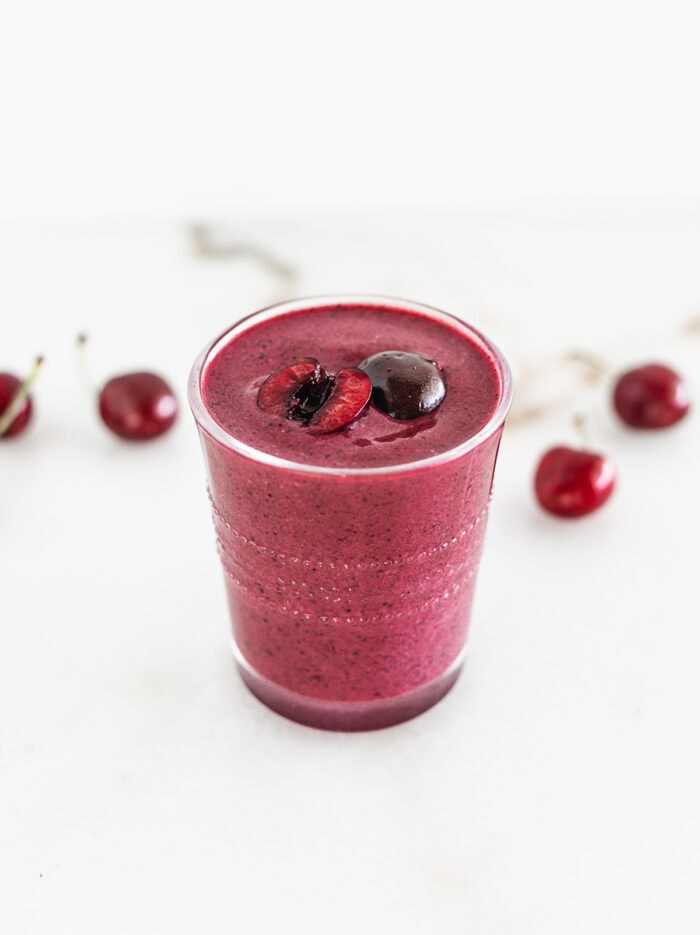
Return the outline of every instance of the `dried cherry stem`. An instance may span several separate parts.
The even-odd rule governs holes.
[[[227,260],[248,257],[257,261],[263,267],[283,282],[282,298],[286,298],[286,293],[290,292],[297,275],[296,269],[260,245],[246,242],[215,243],[212,237],[211,228],[203,223],[194,223],[189,226],[189,231],[195,254],[202,258],[212,260]]]
[[[546,362],[527,365],[518,383],[515,404],[508,419],[508,426],[517,426],[529,423],[545,416],[551,411],[565,404],[572,402],[583,385],[594,385],[610,375],[611,369],[602,358],[587,351],[573,350]],[[528,388],[532,396],[532,386],[543,373],[552,373],[556,367],[572,364],[583,365],[584,370],[580,370],[577,380],[568,393],[552,395],[544,399],[527,400]],[[524,396],[524,402],[519,401]]]
[[[10,427],[20,412],[24,403],[27,398],[43,364],[44,360],[44,356],[38,356],[35,361],[32,369],[28,375],[18,387],[8,405],[0,417],[0,438],[4,435]]]
[[[81,373],[82,379],[88,391],[96,395],[98,392],[97,385],[89,368],[85,347],[88,342],[88,335],[85,333],[79,333],[76,338],[76,355],[79,369]]]
[[[593,446],[592,440],[588,428],[588,424],[585,416],[581,413],[576,413],[573,417],[573,424],[580,440],[581,446],[584,449],[591,449]]]
[[[692,336],[700,335],[700,315],[697,315],[684,323],[681,330],[684,334]]]
[[[565,356],[565,360],[582,364],[587,368],[583,379],[588,383],[595,384],[611,374],[611,367],[599,356],[587,351],[574,350],[569,352]]]

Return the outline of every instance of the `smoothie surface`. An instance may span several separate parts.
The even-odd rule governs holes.
[[[502,391],[498,368],[489,351],[459,327],[460,323],[431,318],[426,314],[386,305],[366,303],[332,305],[289,312],[270,320],[259,322],[235,335],[210,358],[202,371],[201,388],[204,404],[216,422],[231,436],[256,450],[300,464],[339,468],[370,468],[403,464],[430,458],[454,448],[478,433],[495,413]],[[323,435],[313,435],[304,424],[263,412],[256,403],[259,388],[270,373],[303,357],[315,357],[329,373],[355,366],[366,357],[385,350],[401,350],[422,354],[434,360],[442,370],[447,388],[445,399],[434,412],[405,422],[391,418],[371,404],[354,423],[344,429]]]

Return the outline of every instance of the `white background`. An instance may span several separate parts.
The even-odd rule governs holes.
[[[694,0],[595,0],[579,5],[555,0],[417,3],[362,0],[342,5],[317,0],[242,2],[131,0],[108,6],[84,0],[29,0],[4,11],[0,33],[1,152],[0,209],[13,216],[216,215],[228,218],[246,213],[407,206],[512,208],[513,203],[588,206],[592,203],[686,207],[700,196],[698,17]]]
[[[589,388],[562,357],[572,349],[597,352],[616,370],[653,356],[676,365],[698,397],[700,293],[700,162],[697,33],[690,3],[493,3],[470,6],[357,3],[343,7],[306,1],[294,5],[26,3],[4,14],[0,36],[0,276],[1,368],[22,372],[38,351],[46,354],[31,432],[0,449],[0,929],[7,935],[205,933],[348,935],[620,935],[696,935],[700,916],[700,769],[696,749],[700,654],[697,576],[700,455],[696,414],[663,436],[638,436],[617,425],[608,402],[609,380]],[[465,673],[447,699],[423,717],[388,731],[350,736],[312,731],[283,720],[255,701],[235,677],[227,646],[227,620],[196,435],[183,399],[188,368],[199,348],[232,320],[278,297],[336,291],[401,294],[462,314],[498,341],[514,365],[517,410],[544,400],[544,416],[506,428]],[[73,358],[73,336],[89,331],[92,369],[98,381],[132,366],[159,369],[174,382],[184,408],[172,433],[152,446],[124,446],[101,429]],[[616,462],[620,486],[604,510],[578,523],[562,523],[539,512],[531,493],[532,466],[545,446],[573,441],[572,411],[585,411],[594,443]],[[196,256],[186,223],[219,219],[217,243],[258,245],[295,268],[293,280],[280,281],[250,256],[218,262]]]

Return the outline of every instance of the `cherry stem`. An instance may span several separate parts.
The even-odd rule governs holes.
[[[592,448],[592,442],[585,416],[581,413],[576,413],[573,418],[573,423],[581,442],[581,448]]]
[[[97,387],[89,368],[87,359],[87,355],[84,349],[88,341],[88,335],[85,333],[79,333],[76,339],[76,345],[78,365],[81,372],[83,381],[89,392],[97,393]]]
[[[212,235],[211,227],[202,223],[191,223],[188,228],[195,255],[206,260],[228,260],[246,257],[253,259],[281,282],[281,297],[285,298],[287,294],[291,290],[297,275],[296,268],[259,244],[243,242],[223,242],[217,243]]]
[[[685,322],[682,328],[683,333],[693,336],[700,335],[700,315],[698,315]]]
[[[573,401],[577,392],[585,385],[595,385],[612,373],[611,369],[603,359],[587,351],[571,350],[548,361],[540,361],[536,366],[532,364],[526,366],[520,378],[515,404],[508,419],[508,426],[516,426],[528,423],[545,416],[551,411],[568,401]],[[540,400],[527,401],[523,404],[519,402],[520,394],[528,395],[528,388],[544,373],[560,367],[563,363],[567,367],[571,364],[581,365],[585,370],[579,370],[576,381],[576,385],[571,387],[568,393],[554,396]]]
[[[32,387],[38,375],[44,360],[43,356],[38,356],[35,361],[32,369],[28,375],[17,388],[8,405],[0,417],[0,438],[6,433],[19,414],[25,401],[29,395]]]
[[[587,351],[574,350],[567,353],[566,360],[582,364],[588,369],[586,380],[592,383],[596,383],[611,372],[610,368],[603,359]]]

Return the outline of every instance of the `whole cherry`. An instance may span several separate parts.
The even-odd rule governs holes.
[[[33,412],[33,405],[30,393],[33,384],[43,363],[43,357],[37,357],[29,375],[23,380],[11,373],[5,372],[0,373],[0,439],[6,439],[21,434],[27,427],[31,420]]]
[[[148,371],[135,371],[112,377],[97,392],[99,414],[106,427],[121,439],[139,442],[151,440],[164,434],[171,428],[177,416],[178,408],[177,400],[169,384],[158,374]],[[87,342],[87,336],[82,334],[77,339],[78,346],[81,350]]]
[[[371,355],[358,364],[359,369],[367,373],[372,383],[372,401],[381,410],[396,420],[411,420],[431,412],[439,406],[445,397],[446,387],[443,375],[436,362],[420,354],[397,350],[388,350]]]
[[[690,404],[690,397],[686,384],[677,372],[665,365],[657,363],[650,363],[629,369],[618,377],[614,384],[612,400],[614,408],[621,420],[631,427],[638,429],[660,429],[669,427],[680,421],[687,414]]]
[[[614,467],[605,456],[589,449],[559,445],[549,449],[539,458],[534,477],[534,489],[536,498],[542,508],[553,515],[565,518],[577,518],[594,512],[608,500],[615,488],[616,478]],[[579,432],[583,430],[582,422],[578,418],[576,422]]]

